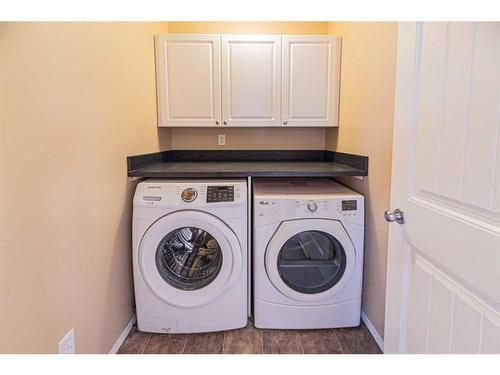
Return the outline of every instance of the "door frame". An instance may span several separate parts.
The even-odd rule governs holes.
[[[411,185],[411,176],[407,167],[410,163],[409,159],[412,152],[404,148],[404,144],[412,144],[412,142],[398,142],[394,140],[409,139],[415,133],[417,124],[416,114],[417,87],[417,82],[419,67],[419,48],[422,38],[422,22],[400,22],[398,32],[395,96],[391,188],[390,207],[402,207],[407,197],[403,194],[403,190],[395,187],[403,182]],[[405,353],[405,333],[401,332],[406,314],[404,309],[407,292],[404,288],[407,283],[410,248],[405,247],[405,237],[404,227],[400,225],[389,225],[388,240],[387,271],[384,340],[384,353]]]

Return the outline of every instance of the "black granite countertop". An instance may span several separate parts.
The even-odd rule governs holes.
[[[257,151],[248,150],[211,151],[174,150],[149,154],[127,157],[128,177],[163,177],[176,178],[187,177],[191,178],[204,177],[324,177],[349,176],[368,176],[368,157],[331,151],[313,150]]]

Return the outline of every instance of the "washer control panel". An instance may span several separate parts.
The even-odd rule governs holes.
[[[226,207],[230,210],[234,207],[236,211],[242,205],[247,203],[247,181],[242,179],[226,180],[212,180],[204,179],[189,181],[179,180],[167,181],[151,179],[138,183],[134,197],[134,205],[145,207],[185,207],[194,208],[207,206]],[[233,215],[229,210],[228,215]]]
[[[211,185],[207,187],[207,192],[206,201],[207,203],[222,202],[234,202],[234,186],[217,186]]]

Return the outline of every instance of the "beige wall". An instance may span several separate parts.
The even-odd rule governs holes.
[[[326,149],[361,154],[369,156],[369,176],[362,181],[351,178],[344,178],[339,180],[366,196],[366,222],[363,303],[363,310],[382,337],[384,332],[384,319],[387,243],[387,224],[383,218],[383,212],[389,208],[391,169],[394,96],[396,54],[397,23],[348,23],[330,23],[329,33],[342,36],[342,55],[340,101],[340,125],[338,129],[327,129],[325,139]]]
[[[324,128],[302,129],[283,128],[212,129],[172,128],[172,149],[324,149]],[[328,22],[169,22],[169,33],[196,33],[217,34],[221,33],[288,34],[328,34]],[[218,134],[226,134],[226,146],[218,146],[217,141]]]
[[[169,33],[209,33],[220,34],[224,33],[228,34],[232,33],[263,34],[294,34],[298,35],[313,34],[328,34],[329,22],[168,22]]]
[[[274,128],[270,129],[252,128],[198,129],[200,128],[173,128],[171,135],[171,145],[172,149],[206,149],[210,150],[219,149],[245,149],[249,150],[282,149],[324,149],[325,141],[325,132],[324,128],[313,128],[309,129],[299,128]],[[218,146],[218,134],[226,134],[226,146]]]
[[[155,107],[154,34],[167,31],[166,25],[157,23],[75,23],[71,24],[37,23],[2,23],[0,27],[0,170],[0,353],[29,352],[49,353],[56,352],[58,342],[70,328],[75,328],[77,353],[108,352],[133,314],[133,299],[131,271],[131,200],[134,184],[127,182],[125,156],[159,150]],[[169,143],[168,132],[160,136],[165,145]]]

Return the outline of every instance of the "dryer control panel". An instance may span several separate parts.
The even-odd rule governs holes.
[[[357,200],[342,200],[341,203],[341,207],[342,211],[356,211],[357,209]]]
[[[356,223],[362,223],[364,220],[364,207],[363,198],[346,197],[346,199],[272,199],[265,197],[258,197],[254,199],[254,219],[259,223],[255,225],[262,225],[269,223],[286,220],[317,218],[323,218],[335,220],[344,220]]]
[[[359,213],[363,214],[362,208],[363,202],[358,199],[341,199],[343,200],[338,200],[336,203],[337,212],[343,217],[354,217],[358,216]]]

